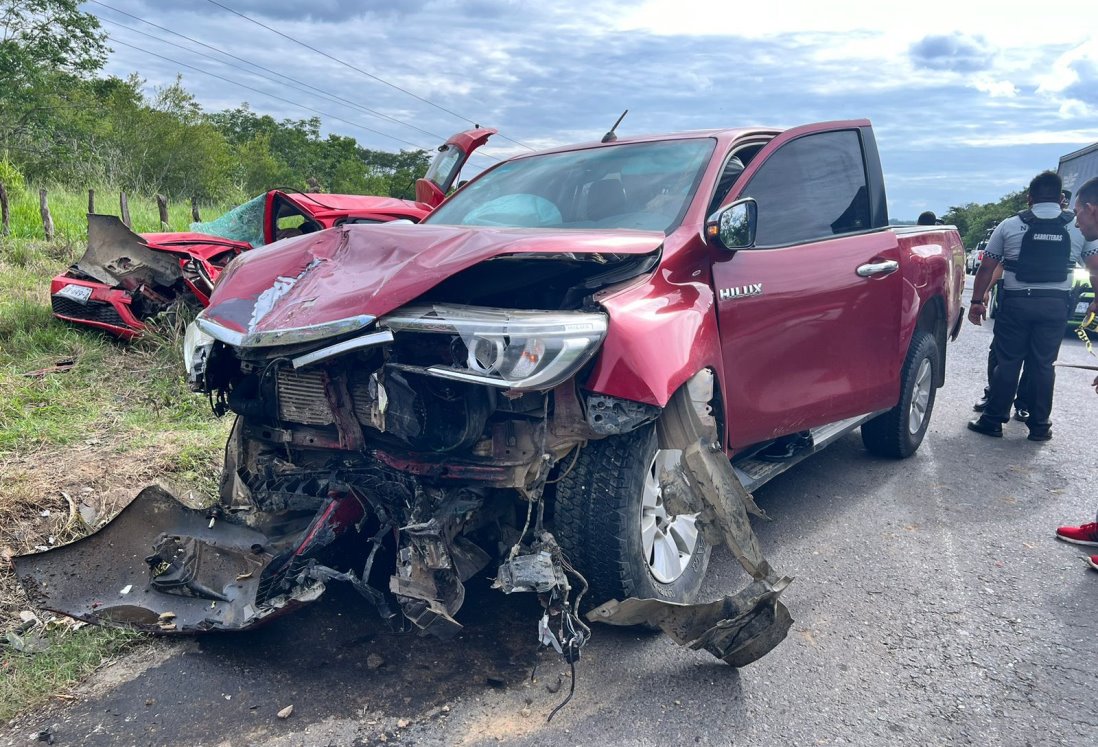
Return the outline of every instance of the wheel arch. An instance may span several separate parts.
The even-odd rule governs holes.
[[[598,300],[609,315],[608,333],[584,385],[585,389],[665,408],[675,392],[701,370],[708,368],[718,374],[721,370],[721,348],[716,319],[714,294],[709,286],[692,278],[680,281],[658,272],[650,280]]]
[[[948,316],[944,299],[940,296],[936,295],[926,300],[921,307],[912,334],[909,339],[909,345],[913,343],[921,333],[927,332],[933,335],[938,348],[940,364],[935,381],[935,386],[940,388],[945,382],[947,327]]]

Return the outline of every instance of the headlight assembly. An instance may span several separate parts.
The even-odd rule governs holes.
[[[568,379],[596,352],[607,331],[606,314],[586,312],[541,312],[438,304],[440,305],[406,307],[382,319],[379,324],[396,333],[398,346],[404,336],[414,334],[449,335],[451,339],[449,360],[420,366],[405,366],[433,376],[517,390],[547,390]]]
[[[195,391],[204,391],[204,386],[206,364],[215,342],[214,338],[199,328],[195,322],[191,322],[186,329],[183,344],[183,356],[189,387]]]

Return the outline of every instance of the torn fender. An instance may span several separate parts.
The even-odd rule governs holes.
[[[732,666],[741,667],[756,661],[775,647],[785,638],[793,621],[788,610],[777,598],[787,582],[773,586],[764,581],[756,581],[736,594],[706,604],[684,604],[655,599],[630,599],[607,602],[588,613],[588,620],[615,625],[631,626],[644,624],[659,627],[679,644],[695,650],[703,649]]]
[[[712,545],[726,544],[754,581],[738,593],[707,604],[683,604],[654,599],[611,600],[588,613],[589,620],[618,625],[647,624],[661,629],[682,645],[704,649],[733,666],[743,666],[760,658],[785,639],[793,619],[778,597],[792,579],[778,576],[766,559],[750,523],[750,514],[766,518],[737,478],[729,460],[715,441],[716,431],[713,423],[701,421],[688,384],[675,392],[657,424],[660,448],[680,453],[678,463],[662,471],[659,478],[670,511],[697,514],[697,525]],[[711,375],[704,370],[693,379]]]
[[[325,584],[303,570],[302,551],[331,533],[329,521],[337,514],[331,510],[321,512],[308,527],[289,542],[276,543],[259,531],[221,519],[212,519],[209,511],[187,508],[160,486],[147,487],[111,522],[93,535],[53,550],[13,558],[16,574],[37,606],[92,623],[104,623],[132,627],[154,633],[190,633],[220,630],[243,630],[321,596]]]

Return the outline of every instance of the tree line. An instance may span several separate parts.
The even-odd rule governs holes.
[[[414,180],[425,172],[430,154],[421,150],[394,153],[363,148],[351,137],[321,134],[319,118],[277,120],[253,111],[245,104],[227,111],[205,113],[180,79],[147,95],[137,74],[124,79],[99,75],[110,48],[96,16],[79,10],[79,0],[0,0],[0,180],[83,188],[99,184],[138,194],[162,194],[175,199],[217,200],[255,194],[280,186],[304,190],[414,197]],[[994,203],[954,206],[941,218],[959,228],[966,247],[974,247],[990,227],[1026,206],[1024,192],[1013,192]]]
[[[302,190],[414,197],[414,180],[425,172],[430,156],[425,150],[389,152],[362,148],[353,137],[321,133],[319,118],[278,120],[252,111],[246,103],[227,111],[205,112],[179,79],[148,94],[136,73],[125,79],[100,74],[110,48],[95,16],[79,10],[79,0],[0,0],[0,176],[20,174],[27,182],[80,188],[103,184],[136,193],[156,193],[179,199],[217,200],[233,194],[254,195],[277,186]]]
[[[996,202],[982,204],[972,203],[962,206],[953,206],[941,217],[944,223],[954,225],[958,228],[966,249],[973,249],[978,242],[985,238],[988,229],[993,228],[1004,219],[1021,211],[1027,207],[1026,190],[1021,190],[1006,195]]]

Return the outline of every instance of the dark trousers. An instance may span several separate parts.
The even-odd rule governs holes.
[[[1005,423],[1009,420],[1010,408],[1016,394],[1020,371],[1024,362],[1030,378],[1029,403],[1030,417],[1028,423],[1031,430],[1047,429],[1052,405],[1055,374],[1053,365],[1065,332],[1068,315],[1068,301],[1066,293],[1063,298],[1005,296],[995,322],[993,344],[997,365],[992,373],[990,397],[984,413],[987,418]]]
[[[1016,397],[1014,401],[1014,409],[1029,412],[1030,391],[1031,383],[1028,368],[1023,364],[1022,371],[1018,385]],[[989,348],[988,356],[987,375],[988,384],[984,389],[984,398],[990,398],[991,383],[997,363],[994,342]]]

